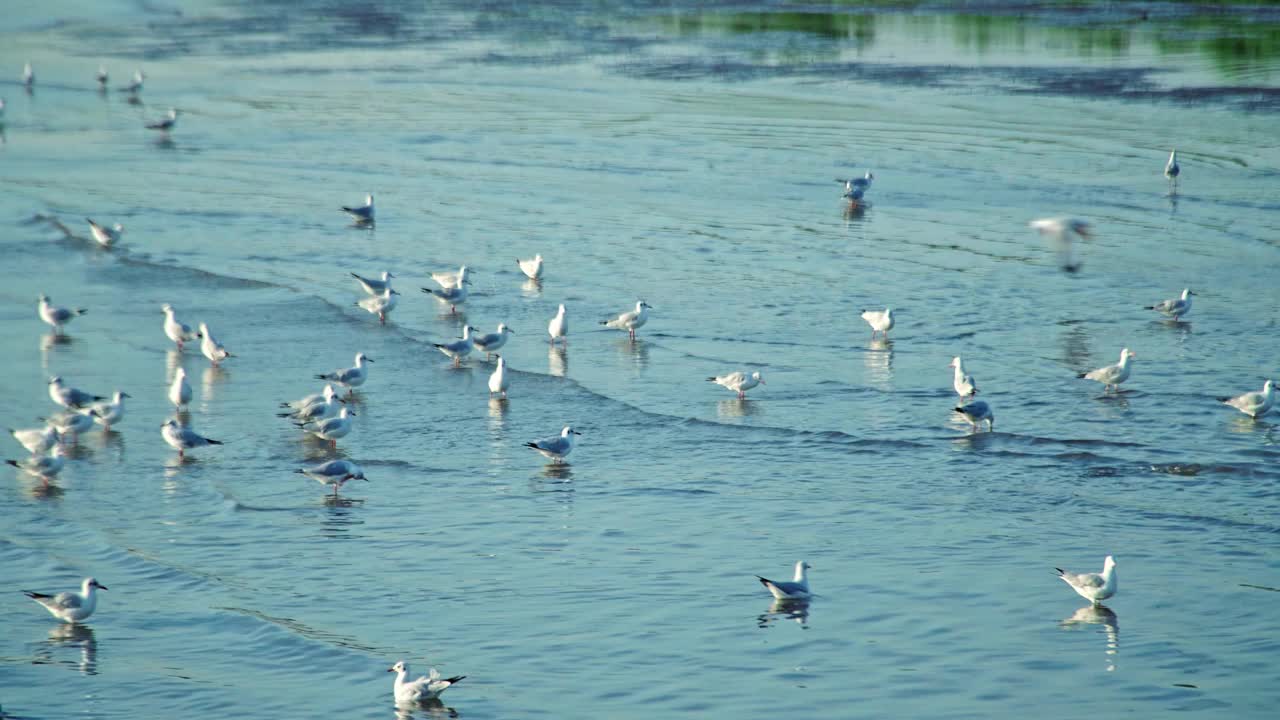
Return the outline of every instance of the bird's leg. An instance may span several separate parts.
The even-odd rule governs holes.
[[[380,312],[379,315],[380,324],[381,324],[385,325],[386,321],[386,317],[384,313]]]

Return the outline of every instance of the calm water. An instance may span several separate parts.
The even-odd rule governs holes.
[[[0,43],[0,91],[8,100],[0,159],[4,425],[24,428],[52,410],[43,383],[54,372],[91,391],[134,395],[116,432],[87,434],[52,487],[7,471],[0,478],[0,702],[6,717],[392,717],[390,664],[469,676],[444,698],[463,718],[819,717],[1269,717],[1276,703],[1280,429],[1214,403],[1280,375],[1276,270],[1280,265],[1277,13],[1247,8],[1207,19],[1159,4],[1147,20],[1108,8],[954,15],[934,4],[914,13],[734,4],[734,12],[650,5],[210,2],[204,5],[45,2],[8,18]],[[312,374],[347,365],[358,350],[377,360],[354,402],[358,425],[336,453],[363,464],[372,482],[348,485],[338,503],[292,469],[334,455],[273,415],[277,404],[320,389]],[[508,403],[487,399],[488,366],[474,359],[457,371],[430,344],[457,336],[464,321],[487,331],[504,321],[518,332],[504,353],[515,373]],[[226,444],[179,463],[160,437],[167,383],[181,365],[195,386],[192,425]],[[90,573],[110,587],[87,627],[61,628],[17,589],[68,589]],[[1082,249],[1083,271],[1067,276],[1025,222],[1067,212],[1092,218],[1099,235]],[[949,359],[962,353],[998,418],[996,434],[972,435],[953,418]],[[164,301],[190,322],[206,320],[238,357],[213,371],[195,349],[176,354],[160,331]],[[1122,584],[1107,613],[1092,612],[1052,574],[1053,566],[1094,570],[1115,554]],[[752,575],[786,576],[796,559],[808,559],[817,596],[803,618],[777,614]],[[431,272],[465,263],[477,271],[465,318],[451,318],[418,290]],[[352,304],[361,295],[346,272],[395,271],[403,302],[385,328]],[[27,221],[36,212],[126,224],[124,243],[108,252]],[[521,444],[569,423],[585,432],[569,467],[551,468]],[[1074,373],[1114,362],[1125,345],[1140,356],[1124,393],[1108,397]],[[38,293],[90,310],[55,344],[34,315]],[[656,308],[635,344],[595,323],[641,298]],[[121,85],[138,65],[149,73],[142,106],[92,88],[99,61]],[[762,369],[768,383],[743,403],[703,378],[738,368]],[[1166,324],[1141,308],[1190,286],[1200,294],[1186,323]],[[846,213],[833,177],[876,172],[866,212]],[[858,310],[890,304],[901,312],[890,342],[870,342]],[[336,206],[378,197],[377,230],[352,229]],[[544,328],[561,301],[570,307],[570,346],[549,352]],[[186,111],[169,145],[140,128],[172,104]],[[548,260],[543,285],[527,285],[512,260],[541,252]],[[1185,174],[1175,199],[1160,172],[1175,145]],[[13,81],[29,57],[39,78],[31,97]]]

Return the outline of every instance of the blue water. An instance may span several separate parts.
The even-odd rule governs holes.
[[[1276,700],[1280,415],[1254,421],[1215,402],[1280,378],[1276,276],[1280,250],[1274,13],[1254,7],[1205,18],[1166,4],[1144,22],[1111,7],[955,14],[939,4],[914,12],[759,4],[698,11],[677,5],[211,3],[179,6],[55,3],[20,9],[0,35],[0,93],[7,101],[0,158],[0,329],[5,426],[28,427],[53,410],[44,383],[54,373],[91,392],[129,391],[126,418],[109,433],[86,433],[52,484],[8,470],[0,476],[0,706],[5,717],[385,717],[395,712],[387,669],[397,660],[467,678],[442,698],[460,717],[814,717],[1269,717]],[[376,360],[353,401],[357,428],[332,451],[274,416],[280,403],[321,389],[313,374],[348,365],[359,350]],[[502,352],[514,373],[509,401],[489,399],[481,357],[455,369],[431,344],[505,321],[518,333]],[[195,389],[191,426],[227,444],[178,457],[160,438],[170,377],[182,365]],[[70,589],[90,573],[110,588],[84,627],[64,628],[17,591]],[[1091,219],[1097,237],[1077,247],[1082,270],[1066,274],[1028,220],[1067,213]],[[188,322],[206,321],[236,356],[215,371],[192,346],[179,355],[160,331],[166,301]],[[955,415],[949,359],[961,354],[997,416],[996,433],[973,434]],[[1054,577],[1053,567],[1098,571],[1106,554],[1117,557],[1121,591],[1097,612]],[[802,613],[777,612],[753,575],[786,578],[797,559],[810,561],[815,600]],[[385,327],[354,305],[361,291],[346,273],[390,270],[404,296]],[[468,264],[476,275],[461,318],[419,292],[431,273]],[[338,499],[292,470],[333,456],[360,462],[371,481],[346,485]],[[107,252],[31,218],[51,214],[87,238],[83,216],[127,226],[123,242]],[[567,466],[552,466],[523,445],[572,423],[584,433]],[[1116,361],[1123,346],[1139,354],[1123,393],[1108,394],[1075,374]],[[55,340],[34,314],[39,293],[91,311]],[[655,307],[637,342],[596,324],[641,299]],[[99,62],[121,86],[138,66],[148,74],[139,105],[93,87]],[[1199,294],[1185,322],[1171,324],[1142,308],[1190,287]],[[768,381],[740,402],[706,376],[758,368]],[[874,171],[868,206],[850,213],[833,178]],[[900,313],[889,341],[871,340],[860,310],[891,305]],[[355,228],[337,208],[370,192],[379,204],[375,229]],[[569,308],[569,346],[549,349],[545,326],[561,302]],[[141,128],[173,106],[184,111],[169,143]],[[527,284],[514,258],[544,255],[545,280]],[[1172,146],[1184,170],[1176,196],[1160,173]],[[15,80],[29,58],[39,80],[29,96]]]

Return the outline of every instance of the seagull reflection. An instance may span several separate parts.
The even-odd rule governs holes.
[[[803,628],[808,629],[807,618],[808,620],[810,601],[802,599],[775,599],[771,604],[766,612],[757,617],[757,625],[762,629],[779,620],[793,620]]]
[[[46,478],[40,479],[28,476],[23,472],[24,482],[28,483],[27,492],[33,499],[46,500],[59,500],[65,493],[64,489],[54,482]]]
[[[54,333],[50,333],[40,336],[40,349],[42,353],[42,360],[47,370],[48,363],[48,355],[57,348],[71,346],[74,342],[73,337],[66,334]]]
[[[527,279],[521,286],[522,291],[525,296],[533,298],[540,297],[543,285],[541,279]]]
[[[171,383],[178,368],[182,367],[183,353],[175,348],[171,347],[166,353],[166,383]]]
[[[542,476],[551,479],[567,482],[572,480],[574,475],[571,464],[565,463],[551,463],[544,466],[541,472]]]
[[[893,341],[885,338],[871,339],[868,345],[868,350],[863,355],[865,366],[868,372],[868,381],[877,384],[883,389],[887,389],[892,379],[893,347]]]
[[[220,365],[216,366],[211,365],[205,368],[202,374],[202,384],[203,396],[202,400],[206,403],[215,398],[215,390],[217,385],[230,379],[230,372],[224,367]]]
[[[508,398],[490,397],[488,404],[488,412],[492,427],[496,429],[501,429],[503,425],[509,409]]]
[[[845,221],[851,223],[856,223],[863,220],[867,209],[870,203],[860,203],[846,203],[843,209],[842,214]]]
[[[51,629],[48,634],[48,645],[54,649],[61,647],[78,647],[80,651],[80,660],[77,666],[80,672],[85,675],[97,675],[97,644],[93,629],[87,626],[73,623],[60,625]]]
[[[1068,367],[1080,367],[1089,366],[1092,361],[1093,356],[1089,341],[1090,337],[1088,332],[1082,321],[1072,320],[1065,320],[1057,324],[1068,327],[1060,339],[1062,350],[1062,363]]]
[[[397,706],[395,710],[396,720],[415,720],[419,718],[440,718],[445,717],[454,718],[458,717],[458,713],[454,708],[445,706],[440,698],[433,698],[422,702],[413,707]]]
[[[567,376],[569,366],[567,352],[567,347],[563,345],[551,344],[549,347],[549,373],[554,376],[563,377]]]
[[[628,338],[623,338],[614,342],[614,346],[622,356],[631,358],[638,374],[648,368],[650,347],[648,342],[641,339],[632,340]]]
[[[1106,638],[1107,671],[1114,671],[1119,648],[1118,629],[1118,618],[1115,612],[1104,605],[1087,605],[1076,610],[1073,615],[1061,621],[1060,626],[1064,629],[1078,629],[1082,626],[1095,624],[1102,625]]]
[[[763,411],[763,406],[759,404],[755,401],[744,398],[734,398],[717,401],[717,413],[720,418],[739,418],[757,415]]]

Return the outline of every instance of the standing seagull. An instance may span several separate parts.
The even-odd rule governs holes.
[[[68,410],[51,415],[46,418],[40,418],[57,430],[59,437],[63,440],[70,437],[78,442],[79,436],[92,428],[95,420],[89,415],[87,410]]]
[[[411,681],[406,680],[410,670],[404,661],[399,661],[387,671],[397,673],[393,687],[395,703],[399,706],[411,706],[438,699],[439,695],[445,690],[465,678],[467,676],[457,676],[443,679],[435,668],[431,669],[429,675],[420,677]]]
[[[99,90],[102,92],[106,92],[109,78],[108,73],[104,65],[100,65],[96,75],[96,79],[99,85]]]
[[[111,425],[123,419],[125,410],[123,399],[131,396],[127,393],[120,391],[116,391],[111,400],[97,403],[90,407],[87,413],[94,421],[103,426],[103,432],[110,432]]]
[[[1041,235],[1049,238],[1059,257],[1059,265],[1066,271],[1073,272],[1079,269],[1080,264],[1073,260],[1073,236],[1077,236],[1083,239],[1092,239],[1092,228],[1089,222],[1082,219],[1070,217],[1039,218],[1030,222],[1029,226],[1038,231]]]
[[[124,230],[124,226],[118,223],[111,227],[100,224],[91,219],[86,217],[93,239],[101,246],[107,249],[119,240]]]
[[[51,615],[65,623],[75,623],[87,619],[96,610],[96,589],[107,590],[106,586],[101,585],[95,578],[89,577],[83,580],[80,593],[64,592],[52,595],[28,591],[21,592],[42,605]]]
[[[1155,310],[1177,321],[1184,315],[1190,312],[1192,305],[1191,297],[1197,294],[1186,287],[1179,298],[1169,299],[1164,300],[1152,306],[1144,306],[1144,309]]]
[[[35,84],[35,76],[31,62],[25,62],[22,75],[22,83],[29,93]]]
[[[337,497],[339,489],[349,480],[357,479],[368,481],[362,470],[356,463],[343,459],[336,459],[312,467],[295,469],[295,472],[302,474],[319,482],[333,487],[334,497]]]
[[[390,271],[384,271],[381,275],[381,279],[366,278],[354,272],[350,273],[359,283],[367,294],[374,296],[382,294],[391,284],[391,280],[394,276]]]
[[[480,335],[473,335],[472,340],[477,350],[482,351],[486,353],[486,360],[490,359],[490,355],[503,347],[507,343],[510,334],[514,332],[507,327],[504,323],[499,323],[496,333]]]
[[[300,423],[294,423],[305,431],[330,442],[331,446],[336,447],[336,440],[350,433],[353,426],[350,418],[356,415],[344,406],[337,416],[312,422]]]
[[[222,360],[231,357],[235,357],[233,354],[226,350],[222,343],[215,338],[210,331],[206,323],[201,322],[199,326],[201,338],[201,350],[205,357],[211,361],[212,366],[217,367]]]
[[[162,310],[165,314],[164,331],[167,337],[177,345],[178,351],[183,349],[185,341],[200,338],[201,334],[189,326],[177,320],[174,309],[169,303],[162,304]]]
[[[548,326],[548,330],[550,337],[550,344],[554,345],[558,339],[567,347],[567,334],[569,328],[566,315],[566,308],[563,303],[559,305],[557,314],[553,317]]]
[[[971,425],[975,430],[981,427],[982,422],[987,421],[989,431],[994,431],[994,413],[992,412],[988,403],[982,400],[975,400],[975,401],[955,407],[955,412],[960,413]]]
[[[612,329],[626,329],[631,340],[636,340],[636,330],[647,323],[648,311],[653,307],[642,301],[638,301],[634,310],[622,313],[611,319],[599,322],[600,324]]]
[[[505,360],[499,355],[497,358],[497,367],[488,379],[488,386],[491,396],[498,393],[504,400],[507,396],[507,392],[510,382],[507,374]]]
[[[52,376],[49,381],[49,395],[56,404],[71,410],[77,410],[93,402],[105,400],[106,397],[90,394],[73,387],[66,386],[61,376]]]
[[[179,451],[179,458],[185,457],[185,450],[212,445],[223,445],[222,441],[214,440],[200,435],[189,428],[179,424],[177,420],[171,418],[161,426],[162,436],[167,444]]]
[[[1088,600],[1096,607],[1101,606],[1101,601],[1110,598],[1116,593],[1118,580],[1115,573],[1116,563],[1111,555],[1105,557],[1103,573],[1088,573],[1078,574],[1055,568],[1060,578],[1066,583],[1078,594]]]
[[[175,410],[180,410],[184,406],[189,405],[192,398],[192,390],[191,386],[186,379],[186,372],[184,368],[180,367],[176,370],[174,378],[168,390],[167,396],[170,403],[174,405]]]
[[[18,430],[10,428],[8,432],[25,448],[34,456],[43,455],[51,448],[60,442],[59,431],[51,424],[46,424],[43,428],[22,429]]]
[[[52,452],[46,455],[33,455],[29,458],[24,460],[17,460],[9,459],[4,462],[32,475],[39,477],[47,483],[51,479],[57,475],[64,467],[66,460],[64,449],[60,445],[52,447]]]
[[[438,284],[443,289],[448,289],[458,287],[464,284],[470,284],[469,277],[470,270],[467,265],[461,265],[458,271],[440,271],[431,273],[432,280]]]
[[[735,371],[725,375],[708,377],[707,380],[736,393],[739,399],[745,399],[747,390],[751,389],[761,384],[766,384],[762,377],[760,372],[756,371],[749,375],[742,371]]]
[[[459,367],[462,360],[469,355],[474,345],[470,333],[475,329],[468,325],[463,327],[462,339],[449,343],[434,344],[434,346],[444,354],[452,359],[454,367]]]
[[[543,270],[543,257],[537,253],[533,259],[517,259],[516,261],[519,268],[530,280],[537,280],[541,278]]]
[[[523,446],[533,448],[545,457],[557,463],[562,463],[574,447],[574,435],[581,435],[581,433],[575,430],[570,426],[565,426],[560,434],[541,439],[534,442],[528,442]]]
[[[278,417],[291,418],[292,422],[309,423],[333,417],[338,414],[340,405],[346,402],[338,398],[331,384],[327,384],[324,389],[322,400],[290,412],[277,413]]]
[[[175,126],[179,114],[179,110],[175,108],[170,108],[167,115],[164,119],[150,123],[145,124],[146,129],[157,130],[167,135]]]
[[[1128,348],[1123,347],[1118,364],[1102,367],[1085,373],[1080,373],[1076,377],[1096,381],[1104,384],[1104,392],[1117,389],[1119,384],[1127,380],[1130,374],[1130,360],[1136,358],[1136,354],[1132,353]]]
[[[139,69],[136,69],[131,82],[128,85],[118,88],[122,91],[132,94],[137,94],[143,87],[145,76],[143,72]]]
[[[456,314],[458,305],[462,304],[466,301],[468,294],[467,285],[470,281],[465,279],[456,286],[450,287],[445,287],[439,290],[425,287],[421,288],[422,291],[433,296],[442,303],[450,305],[451,309],[451,314]]]
[[[861,201],[866,191],[870,188],[871,184],[874,179],[874,175],[869,171],[861,178],[837,179],[837,181],[844,184],[845,191],[842,197],[847,200],[852,204],[856,204]]]
[[[1164,176],[1169,180],[1172,187],[1176,189],[1178,176],[1180,175],[1180,167],[1177,161],[1176,152],[1175,148],[1171,153],[1164,169]]]
[[[960,356],[954,357],[949,366],[954,368],[953,381],[953,387],[955,391],[962,399],[977,394],[978,390],[975,382],[971,375],[966,372],[963,366],[963,362]]]
[[[813,566],[802,560],[796,563],[793,582],[773,581],[760,576],[755,577],[764,585],[777,600],[803,600],[811,597],[806,571]]]
[[[874,338],[878,331],[887,340],[887,334],[894,326],[895,322],[892,307],[886,307],[883,311],[871,310],[862,310],[861,315],[862,319],[868,323],[872,329],[871,337]]]
[[[41,294],[38,299],[38,314],[43,321],[53,327],[55,334],[61,334],[63,325],[76,317],[87,313],[88,309],[78,308],[68,308],[51,305],[48,296]]]
[[[399,292],[387,286],[380,294],[360,299],[355,304],[370,313],[377,315],[381,324],[385,324],[387,315],[398,305]]]
[[[335,370],[325,374],[317,374],[315,378],[335,382],[347,388],[349,395],[353,394],[354,388],[363,385],[367,378],[368,372],[365,362],[373,362],[373,359],[367,357],[362,351],[356,354],[353,367]]]
[[[342,205],[341,209],[352,217],[357,225],[370,225],[374,224],[375,218],[375,209],[373,195],[368,193],[364,206],[347,207]]]
[[[1273,407],[1275,399],[1274,382],[1268,378],[1265,382],[1261,392],[1248,392],[1235,397],[1229,397],[1219,398],[1220,401],[1254,418],[1265,414]]]

